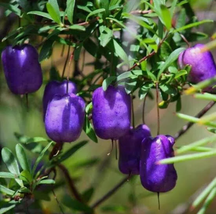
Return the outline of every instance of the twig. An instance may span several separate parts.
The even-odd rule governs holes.
[[[214,101],[212,101],[208,103],[195,117],[200,118],[205,114],[213,107],[216,102]],[[177,132],[174,137],[176,141],[180,136],[181,136],[187,131],[189,130],[194,123],[190,122],[188,123],[182,127],[182,129]]]
[[[128,181],[128,176],[126,177],[112,189],[107,193],[100,199],[94,203],[91,207],[94,208],[101,204],[102,203],[116,192],[122,185]]]
[[[159,101],[159,84],[160,83],[156,82],[156,103],[157,107],[156,105],[157,111],[157,135],[159,135],[160,131],[160,118],[159,105],[158,107]]]
[[[127,70],[130,71],[132,70],[142,62],[151,57],[157,53],[156,51],[152,51],[149,55],[146,56],[141,59],[130,68]],[[165,37],[161,40],[158,46],[158,51],[159,49],[163,43],[166,39],[168,35],[168,33],[166,33]]]
[[[74,184],[74,182],[69,173],[67,169],[64,165],[60,164],[58,166],[62,171],[64,173],[65,177],[67,180],[69,184],[70,189],[75,198],[79,201],[83,203],[83,201],[79,193]]]

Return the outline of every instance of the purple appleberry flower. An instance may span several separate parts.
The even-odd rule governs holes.
[[[189,74],[188,75],[188,81],[194,84],[196,84],[200,82],[211,78],[215,76],[216,74],[216,65],[214,61],[213,57],[210,51],[204,51],[201,49],[205,49],[205,45],[201,44],[198,44],[193,47],[189,48],[182,52],[181,53],[178,58],[178,62],[180,69],[184,68],[187,64],[191,66],[191,69]],[[206,88],[203,91],[213,92],[213,90],[211,86]]]
[[[56,95],[63,95],[68,93],[69,94],[74,93],[72,94],[76,94],[77,93],[77,89],[75,83],[74,83],[70,81],[64,80],[63,82],[55,81],[50,81],[46,86],[44,91],[43,100],[43,107],[44,117],[45,119],[46,110],[49,103],[53,98]]]
[[[38,61],[38,54],[35,48],[32,46],[28,44],[24,44],[20,46],[7,46],[3,51],[1,56],[4,70],[5,77],[9,88],[13,93],[18,94],[26,94],[34,92],[38,90],[42,84],[42,72],[41,67]]]
[[[74,140],[78,139],[81,133],[84,121],[85,115],[85,104],[84,100],[80,97],[72,93],[71,94],[59,95],[54,96],[54,98],[49,102],[46,113],[45,120],[45,127],[47,135],[54,141],[58,143],[69,142],[76,141]]]
[[[144,138],[151,136],[150,130],[148,126],[146,125],[141,124],[134,129],[131,126],[131,129],[123,136],[119,138],[119,170],[124,174],[139,174],[139,167],[141,148],[141,143]]]
[[[175,141],[173,137],[166,135],[159,135],[155,138],[149,137],[145,138],[142,142],[141,152],[140,167],[140,176],[143,187],[150,191],[155,192],[167,192],[171,190],[175,187],[177,178],[177,174],[173,164],[168,164],[158,165],[159,161],[165,158],[174,157],[173,146]]]
[[[110,85],[105,92],[102,87],[97,88],[93,94],[92,102],[93,106],[92,115],[92,119],[95,131],[98,136],[103,139],[111,139],[115,140],[118,139],[126,133],[130,129],[131,111],[131,103],[130,96],[125,91],[124,87],[122,86],[115,87]]]

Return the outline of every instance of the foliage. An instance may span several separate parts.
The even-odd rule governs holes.
[[[10,31],[2,40],[2,49],[9,43],[13,45],[21,44],[27,41],[38,49],[40,62],[51,57],[56,47],[61,46],[68,49],[68,53],[65,64],[71,63],[72,57],[78,66],[82,52],[87,52],[94,58],[90,64],[94,67],[88,74],[83,74],[83,70],[77,66],[70,79],[77,83],[79,95],[83,97],[87,103],[84,130],[89,139],[97,143],[98,140],[90,121],[92,105],[91,100],[92,92],[98,87],[102,85],[105,91],[109,85],[124,84],[127,94],[133,94],[137,92],[140,100],[145,100],[146,97],[153,98],[154,89],[159,92],[160,98],[159,108],[164,109],[168,108],[170,103],[175,103],[177,112],[181,110],[181,100],[182,94],[195,94],[195,98],[216,101],[215,95],[197,93],[203,88],[215,82],[215,78],[190,87],[185,91],[187,80],[187,75],[190,70],[190,66],[179,69],[177,65],[177,59],[179,55],[187,46],[187,42],[194,42],[206,39],[209,35],[197,31],[198,26],[212,22],[212,20],[198,20],[189,1],[143,0],[136,1],[122,0],[68,0],[64,1],[48,0],[31,1],[27,0],[11,0],[7,3],[0,3],[5,10],[5,17],[15,15],[20,24],[16,30],[11,27]],[[30,137],[14,133],[19,142],[15,148],[15,153],[5,146],[1,151],[2,159],[7,168],[0,173],[0,190],[2,194],[0,213],[5,213],[10,210],[14,210],[24,205],[26,200],[34,199],[40,208],[40,201],[49,200],[49,193],[66,184],[57,182],[55,176],[57,167],[63,172],[74,195],[73,199],[67,195],[60,200],[60,209],[63,214],[63,207],[75,212],[94,213],[95,206],[88,203],[93,196],[96,188],[90,187],[81,194],[76,191],[73,181],[63,163],[77,151],[85,146],[89,141],[80,141],[64,153],[52,141],[39,137]],[[201,118],[194,117],[180,113],[177,113],[178,117],[190,122],[200,124],[208,129],[213,135],[179,148],[175,151],[178,156],[160,161],[160,164],[171,163],[216,156],[215,148],[207,147],[206,144],[215,142],[216,124],[213,120],[215,119],[215,113]],[[198,214],[204,213],[207,207],[216,195],[216,184],[214,179],[192,204],[192,208],[196,208],[203,200],[204,203]],[[120,205],[106,205],[101,208],[101,212],[108,212],[123,213],[130,209]],[[66,65],[61,76],[55,68],[51,69],[49,78],[44,80],[45,84],[49,80],[63,80],[66,75]],[[97,164],[100,160],[87,158],[75,167],[80,168]],[[27,150],[38,156],[32,165],[27,155]],[[46,146],[40,143],[45,142]],[[51,178],[51,173],[55,175]]]

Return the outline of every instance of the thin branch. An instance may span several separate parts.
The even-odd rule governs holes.
[[[132,70],[136,67],[142,62],[146,60],[151,57],[157,53],[156,51],[152,51],[149,55],[146,56],[141,59],[130,68],[127,70],[130,71]],[[165,37],[161,40],[158,46],[158,51],[159,49],[163,43],[166,39],[168,35],[168,33],[166,33]]]
[[[101,204],[102,203],[115,193],[122,185],[128,181],[128,176],[126,177],[112,189],[107,193],[100,199],[94,203],[91,207],[94,208]]]
[[[74,184],[74,182],[69,173],[67,169],[64,165],[60,164],[58,166],[64,174],[64,175],[67,180],[71,191],[75,198],[79,201],[83,203],[83,201],[79,193]]]
[[[214,101],[212,101],[208,103],[195,117],[200,118],[205,114],[214,106],[216,102]],[[190,122],[188,123],[182,127],[182,129],[177,132],[174,137],[176,141],[180,136],[181,136],[187,131],[191,128],[194,123]]]

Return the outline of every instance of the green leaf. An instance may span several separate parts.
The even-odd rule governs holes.
[[[86,134],[93,142],[98,143],[98,140],[92,125],[89,120],[88,117],[88,115],[86,115],[85,118],[85,122],[83,128],[83,129]]]
[[[104,80],[102,84],[102,87],[104,91],[106,91],[109,85],[115,81],[116,81],[116,77],[115,76],[111,76],[105,79]]]
[[[33,170],[33,175],[38,165],[47,151],[50,147],[51,146],[55,143],[53,141],[49,143],[42,151],[39,156],[36,160],[34,164],[33,168],[32,172]]]
[[[194,96],[195,98],[207,100],[214,101],[216,102],[216,95],[210,94],[211,93],[206,93],[202,94],[201,93],[197,94],[194,94]]]
[[[205,152],[193,154],[184,155],[180,156],[173,157],[165,159],[159,161],[158,164],[169,164],[173,163],[186,161],[191,160],[199,159],[203,158],[207,158],[211,157],[216,156],[216,151],[215,149],[209,152]]]
[[[186,120],[190,122],[197,123],[201,125],[206,125],[210,127],[216,128],[216,123],[209,121],[211,122],[201,119],[188,115],[180,113],[175,114],[180,118]]]
[[[124,50],[123,49],[118,43],[115,39],[113,39],[113,43],[115,51],[115,54],[121,58],[128,66],[129,64],[129,62],[128,57]]]
[[[0,185],[0,192],[8,195],[13,196],[15,193],[16,192],[4,186]]]
[[[57,162],[60,163],[64,161],[70,157],[72,156],[70,155],[72,155],[82,147],[88,143],[89,142],[85,140],[83,141],[82,141],[77,144],[67,151],[61,156]]]
[[[67,0],[67,8],[66,6],[67,17],[70,23],[73,24],[73,17],[75,4],[76,0]]]
[[[214,178],[209,184],[202,192],[203,193],[200,193],[193,203],[192,202],[191,208],[193,208],[193,209],[199,206],[201,202],[205,199],[212,190],[212,189],[216,187],[216,178]]]
[[[174,50],[167,59],[161,67],[157,76],[157,80],[159,80],[161,75],[165,70],[165,69],[171,65],[178,57],[180,53],[184,50],[186,49],[184,48],[179,48],[175,50]]]
[[[29,184],[31,184],[31,183],[33,180],[33,178],[30,172],[31,171],[25,170],[23,171],[22,171],[20,175],[20,179],[21,179]]]
[[[208,137],[194,142],[188,145],[183,146],[180,148],[176,150],[176,154],[179,154],[184,153],[193,149],[197,147],[205,145],[205,144],[214,142],[216,140],[216,136],[210,136],[212,137]]]
[[[160,5],[161,16],[160,16],[162,23],[166,26],[167,30],[170,30],[171,26],[172,28],[171,24],[172,18],[170,12],[166,6],[164,5]]]
[[[0,208],[0,214],[6,213],[8,211],[12,209],[17,205],[13,204],[12,205],[8,203],[3,204]]]
[[[90,17],[99,13],[101,13],[105,12],[105,9],[103,8],[95,10],[91,12],[90,12],[86,18],[85,22],[86,21],[88,21],[89,17]]]
[[[82,197],[84,200],[84,201],[88,203],[92,197],[94,193],[94,189],[95,188],[91,187],[90,188],[86,190],[82,193]]]
[[[30,172],[31,170],[28,159],[27,160],[27,156],[23,147],[21,144],[17,144],[16,147],[16,154],[18,158],[20,165],[24,171],[25,170],[26,170]]]
[[[18,5],[16,6],[10,3],[0,3],[0,7],[1,6],[8,10],[12,12],[20,17],[21,15],[21,11],[18,7]]]
[[[213,83],[214,85],[216,81],[216,77],[212,77],[214,78],[208,79],[197,84],[192,86],[193,87],[188,88],[185,92],[185,94],[190,95],[188,94],[193,94],[202,89],[207,88],[205,87],[212,85]]]
[[[184,30],[198,26],[202,24],[208,23],[212,23],[214,21],[212,20],[202,20],[202,21],[189,24],[182,27],[176,29],[172,31],[172,33],[179,32],[183,31]]]
[[[46,40],[43,45],[40,51],[39,58],[39,60],[40,62],[44,60],[45,59],[50,57],[52,53],[52,47],[55,41],[55,40],[48,39],[50,40]]]
[[[99,159],[97,158],[88,158],[90,159],[85,159],[80,161],[72,166],[75,168],[88,167],[90,167],[98,163],[99,161]]]
[[[48,19],[53,20],[51,16],[47,13],[39,11],[31,11],[26,14],[31,15],[35,15],[43,17]]]
[[[9,171],[17,176],[18,175],[20,174],[19,167],[18,163],[15,157],[11,151],[11,150],[6,147],[4,147],[1,152],[3,162],[5,163]],[[19,179],[15,179],[17,183],[21,186],[23,186],[23,182]]]
[[[87,30],[86,29],[84,26],[82,26],[74,24],[74,25],[69,26],[69,29],[83,31]]]
[[[42,179],[44,180],[40,180],[37,184],[37,185],[44,184],[55,184],[55,180],[51,179]]]
[[[101,25],[99,28],[100,34],[99,38],[100,42],[100,45],[103,47],[105,47],[110,41],[113,37],[113,31],[108,28],[108,27]]]
[[[47,2],[46,6],[47,10],[51,17],[55,22],[59,24],[61,23],[60,14],[59,8],[57,0],[49,0],[49,2]]]
[[[44,138],[40,137],[29,137],[15,132],[14,134],[18,141],[23,144],[26,144],[34,142],[47,142],[48,140]]]
[[[16,175],[12,173],[8,172],[0,172],[0,178],[8,178],[15,179],[16,177]]]
[[[65,195],[63,198],[62,203],[69,208],[73,210],[82,211],[86,213],[86,214],[90,213],[89,214],[93,213],[93,209],[85,204],[80,202],[76,200],[71,198],[71,197]]]
[[[197,214],[205,214],[205,213],[211,202],[212,202],[216,195],[216,188],[212,189],[212,190],[205,201],[202,207]]]

